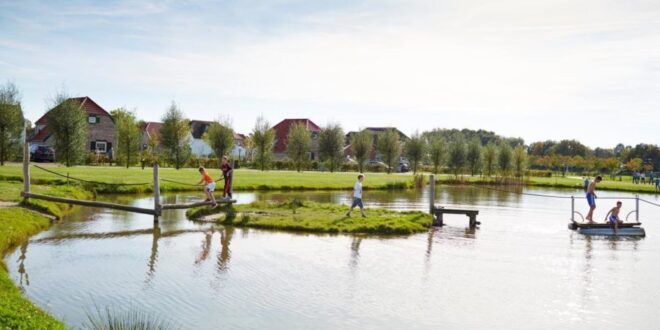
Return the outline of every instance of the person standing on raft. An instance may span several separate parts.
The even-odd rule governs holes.
[[[595,180],[589,184],[588,189],[587,187],[586,197],[588,204],[590,208],[585,218],[589,223],[593,223],[593,213],[596,207],[595,199],[597,198],[597,197],[595,193],[596,184],[602,181],[602,177],[600,176],[596,176]]]
[[[223,195],[222,200],[232,200],[232,189],[233,169],[229,163],[228,156],[223,156],[222,159],[221,170],[223,175],[224,183]]]

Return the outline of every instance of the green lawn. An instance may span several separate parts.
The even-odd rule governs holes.
[[[247,169],[237,169],[234,175],[234,190],[329,190],[352,189],[356,179],[357,173],[304,172],[300,173],[293,171],[268,171],[264,172]],[[108,183],[149,183],[149,185],[120,187],[95,185],[93,188],[98,192],[148,192],[152,190],[153,174],[151,167],[143,170],[138,167],[129,168],[102,166],[79,166],[68,168],[54,164],[37,164],[55,172],[86,180]],[[193,187],[186,184],[196,184],[201,178],[197,169],[188,168],[177,170],[170,168],[160,168],[161,191],[194,190],[202,187]],[[411,187],[413,183],[413,174],[402,174],[370,173],[366,175],[365,189],[387,189],[394,188],[403,189]],[[11,163],[0,167],[0,178],[18,180],[22,179],[22,165],[15,163]],[[31,166],[31,176],[32,182],[52,182],[56,180],[64,183],[66,179]],[[216,169],[210,169],[210,175],[215,179],[220,178],[221,172]],[[165,180],[177,181],[185,184],[179,184],[169,182]]]
[[[25,298],[7,274],[4,264],[0,268],[0,329],[66,329],[63,324],[38,308]],[[9,249],[27,240],[29,236],[33,235],[49,227],[49,219],[34,212],[17,207],[0,208],[0,256],[4,256]]]
[[[203,207],[188,210],[187,215],[190,219],[212,221],[239,226],[268,229],[314,232],[339,233],[396,234],[400,235],[428,231],[432,218],[430,214],[416,211],[401,212],[382,209],[366,209],[367,218],[362,218],[358,209],[354,210],[352,218],[345,215],[348,210],[348,206],[326,203],[319,203],[304,201],[289,201],[281,203],[255,202],[247,205],[239,205],[214,209]]]

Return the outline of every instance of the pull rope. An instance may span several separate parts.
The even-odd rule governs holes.
[[[34,164],[31,166],[33,166],[43,171],[68,179],[96,185],[117,186],[133,186],[148,185],[152,184],[151,182],[139,183],[109,183],[89,180],[73,177],[56,172]]]

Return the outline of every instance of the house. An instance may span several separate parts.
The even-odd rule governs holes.
[[[89,151],[102,154],[108,153],[116,139],[116,129],[114,121],[111,115],[104,109],[89,97],[83,97],[71,98],[66,101],[72,100],[76,102],[87,115],[88,133],[87,143]],[[35,122],[35,128],[34,135],[27,141],[32,144],[45,145],[54,146],[54,137],[47,124],[47,112]]]
[[[309,160],[314,160],[318,158],[319,151],[318,142],[318,138],[321,128],[309,119],[285,119],[273,127],[275,134],[275,138],[274,155],[275,159],[282,159],[287,157],[287,137],[291,126],[295,123],[301,123],[305,125],[307,129],[311,133],[312,141]]]
[[[397,132],[399,136],[399,140],[403,143],[409,140],[409,137],[395,127],[367,127],[363,129],[372,133],[373,137],[373,143],[372,148],[369,159],[371,161],[382,161],[382,156],[378,153],[377,149],[378,139],[378,135],[384,132],[389,129],[393,129]],[[350,141],[352,136],[359,132],[352,131],[348,133],[347,132],[345,142],[347,147],[345,149],[345,154],[350,157],[352,157],[352,150],[350,147]],[[402,152],[403,155],[403,149]]]
[[[146,122],[141,126],[140,147],[141,152],[148,149],[149,143],[152,138],[159,142],[160,140],[159,134],[163,124],[159,122]]]

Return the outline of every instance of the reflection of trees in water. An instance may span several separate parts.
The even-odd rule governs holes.
[[[522,198],[520,194],[523,190],[523,186],[509,186],[502,188],[498,187],[480,186],[452,186],[442,185],[437,187],[436,195],[450,204],[474,204],[478,202],[490,201],[494,201],[500,204],[511,202],[520,202]]]

